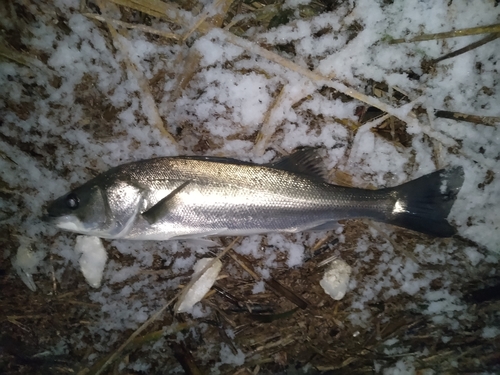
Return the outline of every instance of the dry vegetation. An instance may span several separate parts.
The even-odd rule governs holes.
[[[220,360],[205,349],[213,343],[225,342],[234,353],[240,347],[247,355],[246,363],[240,368],[221,366],[222,373],[233,374],[287,373],[294,369],[310,368],[310,373],[357,374],[374,373],[374,361],[386,365],[396,362],[399,356],[383,354],[384,340],[396,337],[409,354],[428,348],[429,353],[418,361],[418,370],[432,369],[440,373],[470,373],[500,369],[500,337],[486,340],[480,336],[483,327],[498,321],[497,312],[500,306],[499,280],[482,278],[493,265],[485,265],[466,280],[457,274],[452,281],[455,288],[468,296],[468,312],[481,317],[479,321],[463,324],[457,332],[438,327],[416,310],[408,311],[404,308],[409,296],[398,295],[371,305],[372,321],[367,330],[347,324],[345,310],[351,303],[350,294],[340,301],[328,299],[319,285],[323,269],[317,265],[330,256],[333,250],[340,247],[348,264],[359,262],[356,253],[350,251],[361,233],[367,233],[367,223],[359,221],[346,226],[346,244],[338,244],[331,235],[312,249],[305,265],[298,269],[276,269],[267,283],[266,293],[252,295],[252,288],[259,277],[251,271],[257,261],[234,254],[229,245],[222,259],[225,265],[241,269],[241,276],[221,278],[203,302],[212,308],[211,317],[194,321],[188,316],[174,316],[171,303],[139,331],[122,333],[113,352],[102,353],[92,366],[87,359],[94,352],[91,346],[62,355],[41,352],[40,348],[49,347],[65,336],[84,331],[101,307],[88,300],[88,287],[76,269],[67,269],[62,282],[58,283],[48,274],[37,277],[38,291],[32,294],[16,276],[9,260],[4,258],[0,271],[1,294],[0,301],[0,372],[7,374],[64,374],[135,373],[129,370],[120,372],[117,368],[121,362],[132,362],[139,358],[148,359],[148,350],[159,338],[166,338],[163,357],[156,360],[150,372],[166,373],[180,364],[187,374],[208,373],[211,365]],[[158,0],[83,1],[80,11],[101,27],[116,50],[124,49],[119,36],[127,37],[127,29],[141,29],[155,43],[183,45],[187,52],[194,39],[216,27],[221,28],[227,41],[284,66],[318,83],[326,95],[341,95],[347,100],[358,100],[360,104],[360,123],[345,123],[354,133],[364,123],[375,120],[372,131],[402,147],[406,146],[410,136],[405,131],[405,124],[415,121],[412,112],[403,117],[377,97],[388,94],[383,84],[373,82],[373,93],[369,96],[293,63],[273,50],[238,37],[251,26],[272,27],[293,21],[294,14],[281,7],[281,1],[214,0],[220,13],[208,17],[196,1],[186,0],[165,3]],[[27,0],[2,5],[2,17],[11,17],[19,33],[4,33],[0,48],[0,56],[20,64],[45,69],[46,57],[26,48],[19,37],[38,16],[34,11],[50,13],[59,28],[67,28],[65,18],[53,12],[49,2],[43,2],[37,7],[30,7]],[[76,101],[86,107],[87,124],[82,124],[99,139],[111,137],[108,124],[113,122],[117,112],[93,86],[90,76],[77,92]],[[161,84],[168,79],[176,79],[179,95],[198,69],[199,56],[194,53],[188,55],[183,74],[173,77],[158,76],[148,81],[131,61],[127,61],[127,69],[138,78],[141,89],[141,102],[157,106]],[[264,153],[277,129],[269,120],[287,92],[284,86],[269,111],[259,133],[254,136],[256,153]],[[407,255],[417,241],[424,244],[433,240],[400,229],[392,240],[395,250]],[[336,2],[318,0],[300,8],[300,18],[306,18],[334,10]],[[177,135],[156,110],[148,119],[150,124],[157,127],[183,151]],[[13,228],[4,225],[0,229],[0,244],[13,254],[17,246]],[[436,115],[493,125],[498,119],[458,114],[440,113]],[[40,157],[35,145],[0,135],[5,140],[15,145],[36,159]],[[209,326],[205,332],[178,342],[175,333],[202,325]],[[202,153],[214,145],[200,133],[194,151]],[[196,15],[197,22],[191,26],[178,9],[184,9]],[[110,256],[124,263],[130,260],[111,247]],[[8,109],[21,116],[30,109],[28,102],[22,109],[13,105]],[[162,278],[162,263],[149,270],[157,280]],[[170,25],[171,31],[166,32],[151,26],[161,21]],[[395,99],[400,105],[409,102],[403,93],[394,92]],[[8,186],[2,186],[2,199],[10,199],[12,195]],[[454,239],[457,246],[477,246],[463,239]],[[335,178],[345,184],[349,184],[349,176],[338,173]],[[498,26],[493,29],[479,31],[498,37]],[[226,327],[236,331],[235,339],[227,336]],[[366,276],[372,272],[372,264],[363,265]],[[451,340],[444,345],[441,336],[450,336]],[[171,291],[167,299],[175,298],[176,291]],[[181,133],[190,132],[187,123]],[[232,239],[222,239],[227,246]],[[451,35],[437,35],[442,39]],[[297,103],[304,98],[293,98]],[[88,344],[89,337],[81,338]]]

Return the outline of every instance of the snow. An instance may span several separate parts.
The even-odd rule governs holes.
[[[262,281],[258,281],[260,282],[255,283],[252,289],[252,293],[255,294],[261,293],[265,291],[265,282],[261,280]]]
[[[232,353],[230,348],[225,344],[222,344],[221,349],[220,355],[222,364],[223,363],[225,363],[237,365],[241,365],[244,363],[245,355],[242,351],[238,349],[236,355]]]
[[[374,124],[363,125],[355,133],[345,122],[358,120],[356,109],[362,102],[328,97],[313,83],[299,74],[230,43],[216,30],[195,40],[192,48],[202,59],[190,83],[176,96],[176,77],[183,72],[182,45],[154,42],[136,29],[122,39],[130,52],[117,51],[104,28],[78,13],[79,1],[60,1],[55,4],[69,31],[64,33],[48,12],[21,39],[27,48],[46,58],[46,63],[38,60],[24,66],[6,60],[0,63],[2,125],[0,129],[0,179],[15,193],[12,199],[0,199],[0,212],[13,213],[1,222],[23,239],[12,261],[22,280],[34,291],[37,276],[50,274],[49,254],[56,254],[54,278],[60,283],[65,269],[78,267],[74,236],[39,223],[44,206],[52,199],[116,164],[150,157],[200,153],[196,147],[203,140],[211,145],[201,153],[264,162],[304,145],[325,147],[325,165],[328,170],[339,169],[352,175],[355,186],[390,187],[447,166],[463,166],[466,178],[449,218],[457,226],[459,235],[479,245],[462,247],[452,240],[402,248],[416,257],[412,260],[386,238],[395,235],[392,227],[370,230],[353,240],[338,232],[343,249],[356,254],[348,289],[349,305],[346,322],[359,329],[368,328],[373,315],[367,304],[402,294],[425,304],[424,313],[437,325],[458,329],[462,320],[468,319],[462,294],[451,285],[454,278],[480,275],[482,265],[498,263],[500,236],[500,181],[499,174],[500,126],[486,126],[433,117],[434,109],[497,117],[500,98],[498,63],[500,50],[496,41],[435,65],[435,72],[423,70],[421,61],[436,58],[480,39],[476,36],[389,45],[382,40],[498,23],[498,11],[491,1],[475,2],[473,7],[463,2],[432,1],[380,3],[364,0],[339,6],[335,11],[265,31],[255,28],[248,30],[245,37],[273,48],[291,43],[295,50],[294,62],[366,93],[372,79],[406,91],[410,102],[419,101],[428,112],[406,128],[413,136],[410,147],[401,147],[373,133]],[[136,328],[165,302],[165,294],[187,280],[181,274],[190,270],[207,248],[178,242],[150,243],[115,240],[105,245],[120,254],[107,263],[101,288],[89,291],[89,298],[101,308],[87,329],[103,351],[114,344],[113,333]],[[260,261],[257,273],[268,279],[277,267],[300,268],[305,261],[305,236],[273,234],[263,244],[261,235],[244,238],[234,251]],[[129,58],[150,82],[161,75],[157,106],[167,130],[179,141],[178,147],[147,121],[154,109],[145,105],[137,78],[124,67]],[[254,138],[281,88],[286,86],[286,97],[270,119],[270,139],[264,150],[254,150]],[[383,373],[412,373],[418,360],[418,354],[400,359],[392,368],[383,368]],[[235,356],[224,343],[220,348],[221,363],[244,364],[245,354],[239,349]],[[165,278],[158,280],[144,271],[152,267],[155,258],[169,268]],[[416,104],[403,106],[388,97],[381,99],[402,117]],[[116,109],[116,116],[104,123],[101,108],[104,104]],[[291,8],[311,3],[307,0],[286,0],[285,5]],[[209,310],[197,305],[191,314],[198,317],[207,316]],[[497,337],[498,327],[487,327],[482,337]],[[252,293],[265,292],[264,282],[253,285]],[[148,363],[136,362],[131,369],[148,370]],[[13,27],[6,19],[0,22],[7,31]],[[352,28],[361,31],[352,38]],[[487,277],[498,277],[495,269]],[[87,112],[94,105],[99,112]],[[433,282],[441,283],[436,291]],[[10,108],[27,108],[20,112]]]
[[[484,255],[479,252],[474,248],[470,247],[467,247],[464,251],[472,266],[475,266],[481,261],[485,258]]]
[[[486,327],[483,329],[482,336],[484,338],[494,338],[499,335],[500,335],[500,328],[495,326],[491,326],[493,327]]]
[[[415,368],[413,364],[414,357],[409,357],[398,360],[394,366],[384,369],[383,374],[386,375],[397,375],[416,374]]]
[[[31,248],[30,242],[28,238],[20,238],[20,245],[15,256],[12,260],[12,263],[18,275],[24,283],[31,291],[35,292],[37,288],[35,283],[33,280],[33,274],[37,272],[38,266],[45,256],[44,252],[34,252]]]

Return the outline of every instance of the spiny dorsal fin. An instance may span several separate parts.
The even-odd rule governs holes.
[[[303,147],[291,154],[282,158],[276,162],[268,164],[267,167],[288,171],[294,173],[305,174],[311,177],[323,180],[325,174],[322,163],[322,160],[318,153],[319,148],[309,147]]]

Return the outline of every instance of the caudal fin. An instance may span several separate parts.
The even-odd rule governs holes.
[[[440,170],[394,188],[397,197],[397,201],[387,222],[391,224],[403,227],[437,237],[449,237],[456,233],[456,229],[448,223],[447,218],[464,180],[464,174],[462,166],[453,168]]]

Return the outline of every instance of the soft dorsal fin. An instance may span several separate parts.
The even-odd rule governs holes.
[[[318,148],[310,147],[303,147],[291,154],[273,163],[267,164],[268,167],[283,170],[294,173],[304,174],[319,179],[324,180],[324,171],[321,158],[318,153]]]

